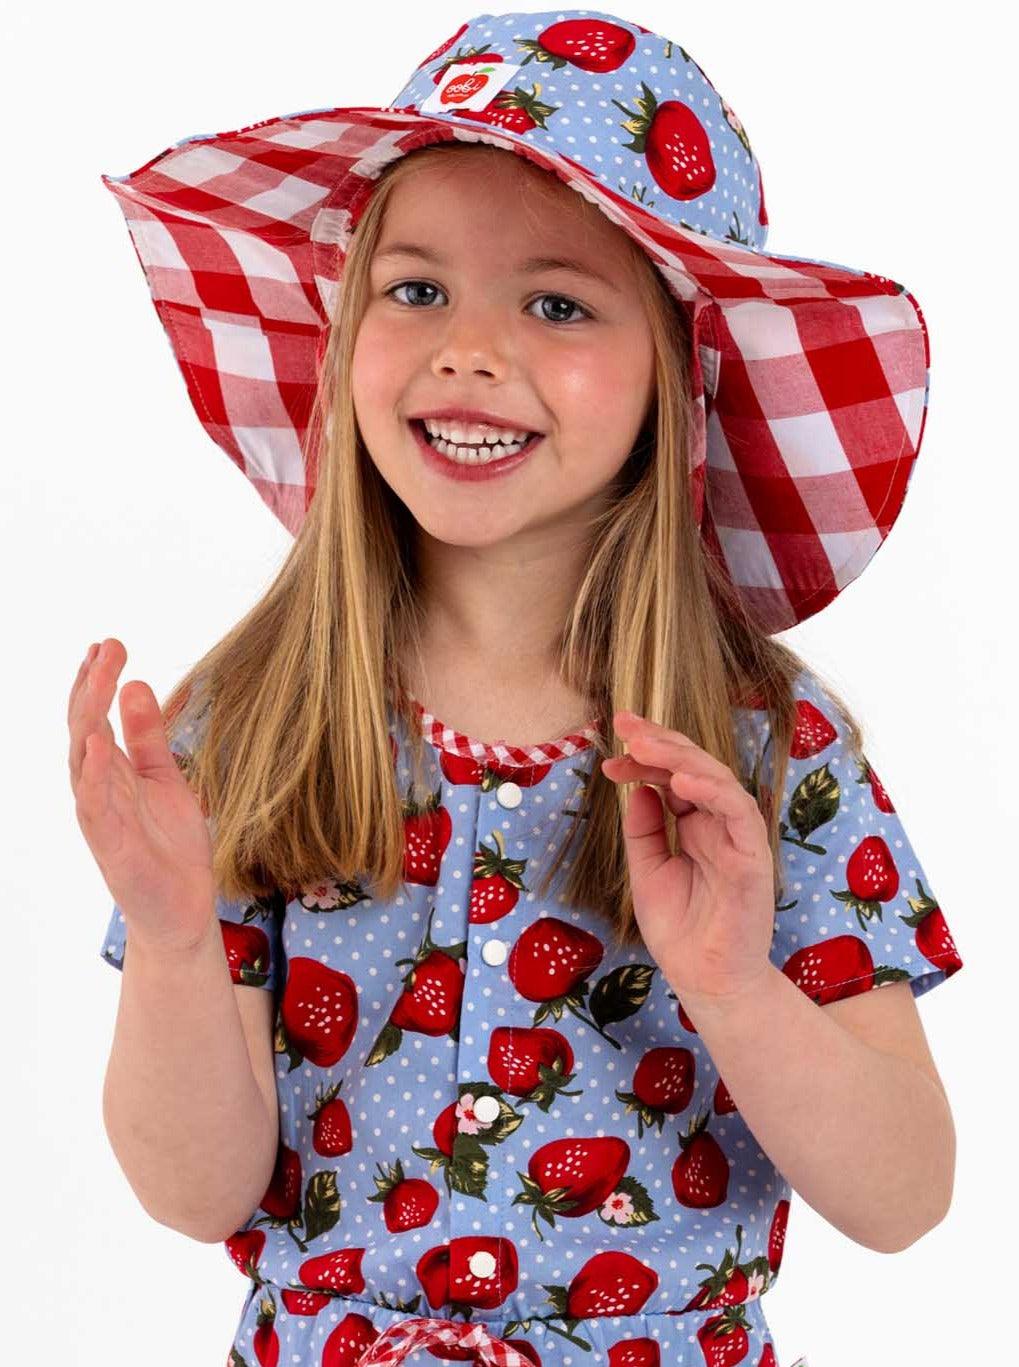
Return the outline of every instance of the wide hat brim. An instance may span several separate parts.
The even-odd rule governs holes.
[[[525,157],[586,197],[646,250],[691,321],[693,345],[690,473],[701,537],[737,588],[750,616],[770,635],[815,615],[864,571],[900,513],[922,438],[929,390],[929,340],[920,307],[904,286],[882,276],[821,260],[779,255],[669,224],[599,181],[574,159],[452,114],[430,116],[392,107],[336,107],[281,116],[228,132],[179,141],[124,177],[100,177],[119,202],[152,297],[201,425],[250,480],[275,516],[296,536],[314,491],[306,469],[306,441],[321,360],[347,244],[380,173],[389,162],[423,146],[453,139],[489,143]]]

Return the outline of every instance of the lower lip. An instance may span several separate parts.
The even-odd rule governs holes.
[[[524,448],[514,455],[492,460],[484,464],[462,464],[449,459],[436,450],[428,441],[422,425],[416,420],[410,420],[410,427],[428,465],[440,473],[453,480],[473,482],[497,478],[508,473],[526,461],[542,439],[542,433],[532,437]]]

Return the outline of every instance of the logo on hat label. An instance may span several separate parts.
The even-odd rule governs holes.
[[[519,64],[482,62],[451,64],[436,87],[419,107],[422,113],[454,112],[464,109],[476,111],[485,109],[521,68]]]

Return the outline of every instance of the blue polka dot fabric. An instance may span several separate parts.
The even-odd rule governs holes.
[[[374,898],[367,883],[324,874],[293,898],[216,904],[232,983],[272,991],[280,1131],[276,1170],[261,1202],[224,1246],[248,1285],[228,1362],[333,1367],[369,1360],[375,1340],[408,1316],[477,1323],[535,1367],[695,1367],[779,1362],[764,1307],[781,1267],[792,1191],[760,1148],[675,993],[643,947],[614,950],[602,916],[562,901],[563,868],[543,899],[533,889],[578,815],[597,754],[590,730],[524,749],[463,736],[417,706],[426,740],[426,786],[414,785],[404,722],[391,710],[391,744],[405,819],[405,888],[391,900]],[[819,1006],[903,980],[920,997],[963,966],[929,880],[876,773],[848,753],[823,688],[805,673],[796,684],[798,720],[782,803],[781,873],[770,959]],[[746,708],[736,718],[745,782],[768,786],[771,755],[765,713]],[[495,1361],[437,1341],[413,1348],[405,1362]],[[105,961],[122,969],[129,936],[116,906],[101,948]],[[184,755],[195,740],[187,730],[175,744]]]

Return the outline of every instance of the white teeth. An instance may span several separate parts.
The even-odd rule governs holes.
[[[493,441],[484,438],[477,446],[457,445],[456,441],[464,429],[452,428],[451,433],[453,440],[447,440],[430,430],[439,425],[423,419],[427,439],[432,447],[451,460],[459,464],[481,465],[518,453],[527,445],[531,434],[524,433],[519,441]],[[482,432],[494,432],[495,429],[476,429]],[[448,436],[451,429],[446,429]]]
[[[485,424],[470,424],[432,419],[424,419],[423,423],[430,436],[439,438],[452,445],[458,446],[505,445],[517,441],[524,442],[530,434],[525,430],[499,428]]]

